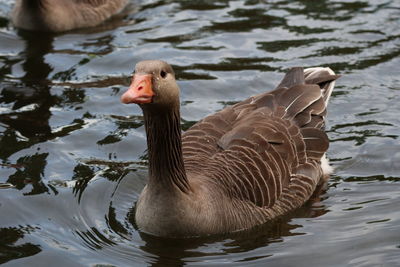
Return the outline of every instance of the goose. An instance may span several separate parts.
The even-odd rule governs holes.
[[[16,27],[28,30],[37,30],[53,32],[59,32],[66,31],[77,28],[87,27],[91,27],[99,24],[113,15],[121,11],[127,4],[129,0],[17,0],[11,14],[11,18],[13,23]]]
[[[198,122],[185,132],[181,133],[180,120],[180,90],[175,79],[173,68],[166,62],[157,60],[146,60],[136,64],[130,88],[120,97],[123,104],[137,103],[142,109],[147,140],[149,166],[147,183],[140,195],[135,208],[135,221],[140,231],[162,237],[189,237],[228,233],[247,229],[266,223],[299,207],[308,200],[318,185],[324,182],[332,170],[324,156],[330,143],[324,129],[324,121],[328,102],[338,76],[330,68],[324,67],[309,68],[304,70],[300,66],[290,69],[276,88],[272,91],[259,94],[208,116]]]

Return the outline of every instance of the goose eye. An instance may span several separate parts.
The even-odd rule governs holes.
[[[168,75],[167,74],[166,72],[162,70],[160,73],[160,75],[163,79],[164,78]]]

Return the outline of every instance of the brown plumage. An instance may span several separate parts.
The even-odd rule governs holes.
[[[179,92],[172,68],[164,61],[142,61],[137,64],[131,87],[121,98],[123,103],[138,103],[143,110],[147,137],[149,160],[149,180],[138,201],[136,209],[136,222],[141,230],[155,235],[172,237],[185,236],[194,236],[230,232],[249,228],[261,224],[301,206],[312,194],[325,175],[321,165],[329,145],[329,141],[323,129],[327,103],[338,76],[329,68],[291,69],[275,90],[258,95],[226,108],[201,120],[183,134],[180,129]]]
[[[35,30],[57,32],[65,31],[77,28],[96,26],[113,15],[121,11],[127,4],[129,0],[16,0],[15,6],[12,12],[12,20],[14,25],[19,28],[30,30]]]

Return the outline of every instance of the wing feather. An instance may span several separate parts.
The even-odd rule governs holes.
[[[251,203],[256,206],[264,208],[265,214],[276,214],[300,205],[310,197],[322,174],[319,162],[329,146],[329,141],[323,129],[327,103],[331,94],[335,80],[339,77],[327,68],[313,68],[309,69],[293,68],[287,74],[275,90],[252,97],[209,116],[200,121],[183,134],[183,150],[185,157],[185,167],[188,172],[199,173],[221,186],[228,196],[234,199]]]

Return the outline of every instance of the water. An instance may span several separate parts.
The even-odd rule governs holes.
[[[14,30],[7,17],[14,1],[1,0],[0,8],[0,262],[8,266],[104,266],[150,266],[183,265],[210,266],[215,265],[248,266],[400,266],[400,163],[399,120],[400,82],[400,1],[251,1],[137,1],[127,16],[116,18],[105,26],[59,34],[32,33]],[[134,204],[145,183],[147,169],[145,136],[142,116],[138,107],[119,104],[119,97],[127,86],[135,63],[144,59],[164,59],[174,66],[182,93],[182,124],[185,129],[203,117],[247,97],[273,88],[290,66],[328,66],[343,76],[338,82],[329,106],[328,133],[331,143],[328,155],[335,170],[326,189],[318,193],[302,208],[275,222],[246,232],[213,237],[172,240],[154,237],[139,232],[131,222]]]

